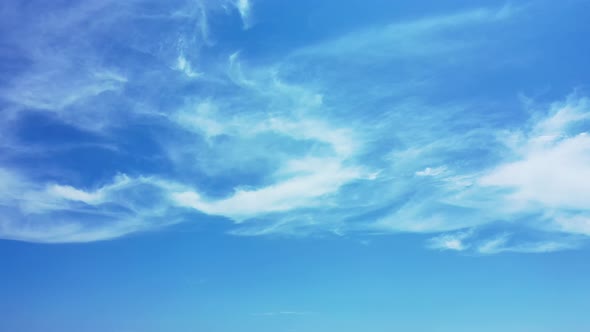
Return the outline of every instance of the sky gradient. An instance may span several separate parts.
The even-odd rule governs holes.
[[[590,175],[590,3],[581,0],[512,2],[486,1],[386,1],[156,0],[10,1],[0,3],[0,331],[234,332],[396,331],[589,332],[590,320],[585,313],[589,297]]]

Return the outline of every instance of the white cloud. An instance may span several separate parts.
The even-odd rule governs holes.
[[[437,176],[445,172],[446,168],[447,167],[442,166],[440,167],[434,167],[436,168],[426,167],[424,170],[415,172],[415,175],[420,176]]]
[[[79,72],[64,79],[63,73],[52,71],[46,71],[40,68],[38,72],[33,72],[26,76],[12,82],[12,86],[1,91],[0,94],[3,98],[22,106],[41,110],[60,111],[67,107],[89,98],[94,97],[106,92],[119,90],[124,86],[126,79],[120,75],[108,70],[100,69],[90,73]]]
[[[510,6],[505,6],[497,9],[482,8],[464,11],[457,13],[428,17],[411,21],[394,23],[353,32],[338,38],[302,49],[298,53],[298,55],[339,57],[346,53],[347,61],[365,63],[376,58],[393,58],[401,56],[406,57],[431,56],[466,47],[466,43],[439,37],[440,34],[453,29],[476,25],[487,24],[509,19],[520,10]],[[435,34],[440,38],[432,38]]]
[[[582,245],[577,239],[564,238],[559,234],[568,233],[584,235],[589,234],[590,199],[590,139],[587,132],[590,110],[587,99],[571,97],[565,102],[553,104],[547,112],[537,107],[532,121],[511,132],[507,132],[500,128],[492,128],[481,132],[487,137],[503,135],[498,145],[488,141],[488,149],[501,159],[495,167],[460,171],[454,165],[458,163],[444,155],[446,150],[455,153],[470,146],[464,142],[473,141],[473,133],[466,134],[427,125],[439,122],[436,118],[426,124],[425,130],[436,132],[446,138],[428,137],[413,144],[410,138],[407,149],[392,155],[391,160],[395,173],[390,169],[380,177],[395,179],[398,191],[391,190],[389,196],[395,205],[388,214],[379,218],[371,226],[380,231],[403,232],[447,232],[468,227],[477,227],[501,221],[510,221],[526,228],[554,234],[540,241],[522,240],[521,236],[504,235],[485,240],[465,238],[458,233],[443,234],[430,240],[428,247],[451,250],[471,250],[484,253],[519,252],[545,252],[569,249]],[[441,167],[428,167],[409,173],[418,176],[436,176],[436,182],[415,184],[403,174],[416,165],[433,164],[433,161],[447,166]],[[470,152],[464,152],[460,164],[470,160]],[[429,145],[430,140],[436,142]]]
[[[473,236],[473,231],[462,231],[464,232],[459,232],[440,235],[429,240],[428,247],[432,249],[447,250],[458,251],[462,251],[467,249],[471,246],[464,241]]]
[[[487,240],[479,245],[477,249],[478,252],[484,254],[493,254],[501,252],[506,250],[506,245],[509,239],[510,235],[508,234],[503,234],[491,239]]]
[[[327,58],[341,73],[374,68],[391,58],[412,60],[426,55],[437,62],[461,57],[477,38],[453,39],[450,35],[461,30],[509,19],[519,10],[509,7],[475,10],[358,30],[331,40],[297,50],[274,63],[249,62],[247,53],[212,50],[211,11],[225,7],[229,13],[238,10],[246,29],[252,24],[252,2],[245,0],[187,2],[181,9],[160,14],[134,13],[136,3],[121,5],[124,10],[97,20],[88,20],[105,7],[96,2],[65,15],[64,22],[54,19],[29,28],[34,32],[46,27],[51,38],[37,40],[32,33],[22,49],[40,51],[31,55],[32,68],[5,85],[0,95],[18,105],[55,111],[64,122],[85,129],[106,122],[121,126],[154,123],[143,115],[156,113],[163,132],[141,132],[161,145],[163,152],[153,158],[167,158],[171,168],[156,176],[115,177],[109,184],[86,178],[87,186],[51,181],[34,182],[29,174],[0,170],[0,202],[9,207],[0,221],[0,237],[43,242],[70,242],[108,239],[176,222],[175,211],[181,207],[229,218],[241,224],[229,232],[238,235],[305,234],[322,231],[341,236],[357,231],[433,233],[449,231],[428,241],[431,248],[485,253],[553,251],[571,246],[566,239],[520,242],[507,235],[482,240],[460,230],[504,220],[517,222],[532,214],[541,220],[528,220],[524,226],[549,231],[590,235],[590,139],[581,126],[590,119],[587,100],[574,98],[552,108],[550,115],[509,133],[502,148],[490,141],[494,134],[504,133],[496,121],[485,121],[484,112],[471,112],[481,105],[426,105],[418,101],[391,101],[402,85],[420,98],[416,83],[388,77],[386,83],[349,82],[327,78],[329,71],[319,65],[316,73],[305,66]],[[128,42],[133,54],[146,54],[146,63],[125,62],[121,67],[107,67],[91,39],[96,31],[131,33],[118,41]],[[133,30],[135,19],[166,20],[182,27],[160,37],[158,25],[148,26],[155,35],[145,39]],[[125,108],[74,107],[130,90],[153,95],[124,97]],[[53,42],[70,35],[89,43],[67,44],[52,56]],[[487,153],[502,161],[490,170],[480,165],[492,159]],[[125,22],[119,29],[105,29],[110,23]],[[176,71],[197,80],[183,79]],[[90,21],[88,29],[75,29]],[[352,65],[342,71],[342,62]],[[176,97],[166,91],[181,91]],[[118,153],[134,153],[122,148]]]
[[[552,252],[575,249],[580,245],[578,241],[537,241],[529,242],[525,241],[514,244],[509,244],[510,234],[502,234],[486,241],[485,239],[476,249],[478,253],[487,255],[492,254],[496,254],[505,252],[528,253],[545,253]]]
[[[115,177],[113,182],[100,187],[96,190],[88,191],[73,187],[69,185],[49,184],[43,189],[37,188],[40,186],[28,183],[25,190],[20,194],[23,199],[20,204],[22,210],[27,213],[42,213],[54,210],[68,210],[73,209],[72,203],[79,202],[95,206],[111,201],[118,204],[125,202],[113,198],[113,193],[144,183],[149,180],[140,178],[136,179],[131,179],[124,175],[119,175]]]
[[[41,16],[24,6],[14,10],[11,17],[1,17],[12,23],[22,27],[22,22],[27,21],[26,28],[12,28],[7,37],[14,46],[30,64],[24,72],[17,76],[8,76],[0,91],[0,97],[24,108],[33,108],[58,112],[69,106],[110,91],[119,91],[127,81],[126,76],[117,70],[101,64],[89,50],[87,44],[73,45],[72,40],[90,38],[88,28],[84,29],[80,28],[85,22],[94,21],[93,28],[108,22],[117,15],[109,15],[107,9],[114,5],[114,1],[89,1],[68,6],[48,6],[47,12]]]
[[[298,208],[318,206],[322,204],[321,197],[325,195],[336,193],[340,187],[349,182],[360,178],[362,174],[358,169],[350,168],[344,168],[337,162],[324,161],[322,168],[309,170],[308,174],[298,175],[259,189],[251,190],[237,189],[234,194],[227,198],[218,200],[205,200],[198,193],[191,191],[180,192],[173,194],[173,199],[181,206],[190,207],[209,214],[220,215],[239,221],[264,215],[269,213],[290,211]]]
[[[359,144],[355,139],[356,134],[351,130],[347,128],[335,128],[317,120],[306,119],[299,121],[294,121],[286,119],[272,118],[264,126],[269,130],[298,139],[314,140],[325,143],[331,146],[336,154],[343,157],[347,157],[356,152]]]
[[[89,204],[93,204],[101,201],[105,198],[101,191],[93,192],[88,192],[74,188],[70,186],[53,185],[48,188],[48,193],[53,196],[69,200],[76,201],[80,201]]]
[[[577,122],[590,119],[590,101],[585,98],[577,98],[572,96],[564,103],[554,103],[550,110],[550,116],[539,121],[533,128],[533,134],[539,137],[552,137],[555,139],[566,133],[570,125]]]
[[[74,219],[61,219],[56,222],[57,217],[33,218],[36,224],[18,224],[0,217],[0,233],[3,239],[8,239],[31,242],[46,243],[79,243],[101,241],[107,240],[150,229],[150,227],[140,220],[120,220],[116,223],[109,223],[108,226],[90,227],[82,222]]]
[[[529,152],[524,155],[522,160],[505,164],[500,166],[482,178],[480,183],[485,186],[500,186],[515,189],[514,193],[510,195],[509,199],[520,202],[540,203],[547,207],[585,209],[590,206],[590,137],[586,133],[564,139],[551,146]]]
[[[519,253],[544,253],[575,249],[579,247],[582,243],[579,238],[558,236],[551,239],[535,240],[517,239],[513,234],[507,233],[503,233],[489,237],[477,237],[475,230],[471,229],[472,230],[443,234],[435,237],[428,240],[428,248],[438,250],[465,251],[485,255],[490,255],[510,252]],[[544,235],[551,237],[550,233]]]
[[[257,149],[256,143],[265,149],[260,158],[271,160],[277,165],[275,171],[267,175],[267,184],[252,189],[236,187],[233,193],[222,199],[209,199],[197,190],[176,192],[173,197],[178,205],[193,208],[208,214],[226,216],[239,222],[273,213],[283,213],[302,208],[319,207],[323,202],[322,197],[337,194],[342,186],[357,180],[365,180],[376,177],[375,172],[371,173],[356,165],[353,158],[362,145],[353,128],[335,126],[317,117],[310,110],[323,108],[322,96],[303,87],[286,84],[278,79],[273,71],[253,70],[247,67],[248,78],[237,59],[237,52],[230,57],[230,69],[233,73],[231,78],[243,94],[238,100],[261,101],[263,105],[280,105],[286,111],[264,110],[249,110],[236,114],[235,109],[243,106],[230,101],[205,100],[194,103],[174,115],[174,120],[182,126],[205,137],[214,149],[216,142],[214,138],[224,135],[236,139],[236,144],[242,144],[251,153]],[[298,153],[291,153],[288,147],[277,146],[277,151],[267,151],[268,140],[279,139],[302,151]],[[239,162],[234,159],[248,158],[239,149],[237,157],[227,154],[222,157],[230,166]]]
[[[590,236],[590,212],[586,210],[585,212],[581,213],[564,213],[554,212],[550,217],[555,223],[554,228],[559,231],[570,233],[581,234],[585,235]]]
[[[179,222],[181,219],[174,214],[173,204],[166,199],[169,190],[179,190],[181,185],[151,178],[132,178],[122,175],[115,177],[112,182],[93,190],[85,190],[68,185],[53,184],[45,185],[34,182],[14,170],[0,169],[0,182],[4,190],[0,195],[0,238],[34,242],[52,243],[73,242],[88,242],[112,239],[133,233],[149,230]]]
[[[568,129],[583,120],[590,118],[590,108],[587,100],[583,99],[576,101],[570,99],[566,104],[554,105],[549,116],[538,121],[530,132],[524,132],[518,133],[517,137],[521,137],[516,145],[513,141],[510,146],[517,159],[500,165],[484,176],[478,182],[483,186],[501,187],[513,190],[506,198],[508,203],[522,209],[531,209],[540,208],[544,210],[576,209],[588,211],[590,206],[590,137],[587,132],[573,132]]]
[[[228,121],[222,122],[218,114],[218,106],[210,100],[206,100],[196,104],[195,106],[188,110],[183,110],[174,115],[174,119],[179,125],[191,130],[194,130],[203,133],[208,138],[231,133],[232,124],[228,123]]]
[[[257,88],[257,85],[255,81],[250,79],[247,79],[244,73],[242,68],[242,64],[239,58],[240,52],[238,51],[233,53],[228,56],[228,62],[229,66],[227,72],[228,77],[236,84],[243,87],[250,88]]]
[[[194,70],[192,65],[190,61],[182,54],[180,54],[177,59],[176,66],[175,64],[175,69],[180,71],[190,78],[197,78],[202,76],[204,74]]]
[[[252,23],[252,16],[251,18],[252,12],[252,6],[250,0],[234,0],[235,2],[235,6],[237,9],[239,13],[242,20],[244,29],[247,29],[251,27]]]

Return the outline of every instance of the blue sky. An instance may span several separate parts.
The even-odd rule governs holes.
[[[590,56],[588,3],[582,0],[511,2],[489,1],[295,1],[246,0],[10,1],[0,3],[0,313],[0,331],[189,331],[309,331],[589,331],[590,321],[584,310],[588,297],[590,214]]]

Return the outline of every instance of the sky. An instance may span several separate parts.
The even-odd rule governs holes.
[[[590,295],[590,42],[590,2],[581,0],[492,1],[278,0],[55,0],[5,0],[0,3],[0,330],[15,332],[238,332],[392,332],[520,332],[589,331],[588,302]]]

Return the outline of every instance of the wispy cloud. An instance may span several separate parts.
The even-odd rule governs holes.
[[[440,235],[429,240],[428,247],[432,249],[447,250],[458,251],[462,251],[468,249],[470,245],[464,242],[473,235],[473,231],[465,231],[461,232]]]
[[[420,171],[416,171],[415,174],[415,175],[420,176],[436,176],[441,174],[447,169],[443,166],[439,167],[434,167],[436,168],[427,167],[424,169]]]
[[[154,229],[182,221],[180,215],[174,212],[172,204],[168,201],[166,192],[176,185],[149,178],[132,178],[122,175],[116,177],[113,182],[89,191],[67,185],[51,184],[44,186],[29,179],[12,170],[2,169],[0,173],[0,181],[3,186],[3,193],[0,197],[0,209],[2,213],[0,220],[0,230],[3,238],[18,240],[49,243],[74,242],[88,242],[115,238],[133,233]]]
[[[396,22],[381,26],[377,26],[352,32],[346,35],[302,49],[295,54],[303,56],[324,57],[338,57],[342,54],[347,54],[347,61],[366,64],[379,58],[387,58],[431,56],[436,56],[463,48],[467,46],[468,41],[445,37],[444,35],[455,29],[494,23],[510,19],[518,13],[519,9],[513,6],[507,5],[497,9],[483,8],[469,10],[457,13],[445,14],[407,21]]]
[[[516,253],[545,253],[576,249],[581,246],[583,242],[580,237],[565,236],[563,235],[552,236],[548,232],[543,235],[547,238],[529,239],[520,239],[512,233],[506,232],[495,234],[487,234],[490,232],[480,232],[484,234],[479,234],[474,228],[470,230],[444,234],[429,239],[427,244],[430,249],[464,252],[473,254],[490,255],[509,252]]]
[[[269,186],[254,190],[244,190],[238,189],[231,197],[215,201],[203,200],[197,192],[184,192],[178,193],[173,196],[178,205],[190,207],[206,213],[227,216],[237,220],[261,216],[268,213],[289,211],[297,208],[318,206],[322,205],[321,197],[338,191],[341,186],[353,180],[361,178],[361,174],[358,170],[343,168],[337,163],[330,165],[328,161],[323,160],[320,167],[300,175],[292,177]]]
[[[244,29],[247,29],[251,27],[252,23],[252,5],[250,1],[251,0],[235,0],[235,5],[242,19]]]
[[[177,62],[174,68],[180,71],[190,78],[196,78],[202,76],[203,74],[194,70],[192,65],[190,61],[182,54],[180,54],[177,59]]]
[[[570,240],[566,241],[541,241],[531,242],[509,243],[510,238],[510,234],[502,234],[494,238],[482,241],[478,246],[476,250],[478,253],[487,255],[492,254],[496,254],[505,252],[526,253],[544,253],[576,249],[580,245],[579,241],[574,241]]]
[[[10,40],[30,63],[25,70],[11,74],[0,88],[0,97],[13,111],[13,119],[2,121],[2,147],[10,146],[11,153],[2,160],[0,237],[39,242],[82,242],[114,238],[179,222],[192,214],[220,216],[237,224],[228,232],[248,237],[275,234],[304,235],[322,232],[335,235],[408,232],[432,234],[427,246],[433,249],[475,252],[485,254],[508,252],[548,252],[576,247],[583,241],[565,236],[590,235],[590,182],[589,99],[577,95],[549,106],[536,105],[529,120],[514,120],[492,103],[471,99],[438,102],[424,91],[446,91],[445,77],[469,60],[483,67],[482,34],[515,18],[522,10],[512,6],[468,10],[362,28],[267,58],[253,59],[247,50],[237,50],[234,43],[219,45],[214,27],[220,12],[239,13],[245,29],[252,27],[252,2],[243,0],[215,2],[183,1],[154,8],[142,3],[91,2],[85,5],[47,9],[65,17],[31,25]],[[36,139],[24,120],[27,113],[44,113],[62,129],[93,135],[92,148],[111,146],[108,162],[95,166],[90,143],[75,145],[87,155],[61,148],[54,158],[24,152],[44,150],[78,139],[65,135],[57,144]],[[510,232],[480,235],[478,228],[502,222],[522,223],[522,228],[554,235],[538,239],[524,239]],[[58,171],[51,173],[29,165],[47,163],[47,158]],[[24,12],[23,19],[34,22],[35,13]],[[17,167],[26,154],[28,162]],[[237,29],[236,36],[250,32]],[[54,176],[61,170],[69,176]]]

